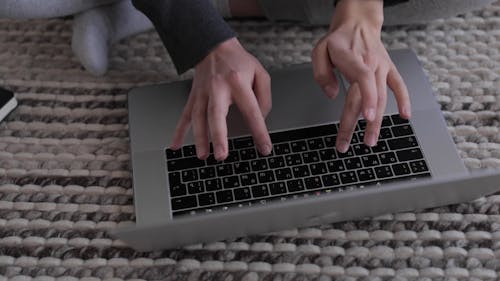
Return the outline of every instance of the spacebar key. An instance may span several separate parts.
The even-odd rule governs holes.
[[[205,166],[205,160],[201,160],[196,157],[188,157],[190,158],[175,159],[168,161],[167,162],[167,167],[169,171],[174,171],[186,169],[191,168],[195,168]]]

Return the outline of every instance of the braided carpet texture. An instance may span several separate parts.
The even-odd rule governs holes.
[[[16,21],[0,20],[0,84],[15,91],[20,105],[0,127],[0,280],[28,281],[75,280],[246,280],[500,280],[500,195],[494,195],[467,203],[421,211],[386,215],[355,221],[253,236],[171,250],[140,253],[109,237],[105,231],[132,222],[134,217],[127,125],[126,91],[136,85],[179,79],[159,39],[153,31],[135,36],[112,46],[111,71],[104,77],[93,77],[83,71],[70,51],[71,19]],[[500,166],[500,1],[487,9],[462,16],[433,22],[426,25],[386,29],[382,37],[388,48],[411,47],[417,52],[430,79],[460,153],[469,169]],[[299,27],[285,24],[273,25],[267,22],[232,22],[245,46],[267,66],[279,66],[310,61],[309,55],[315,41],[325,32],[324,28]]]

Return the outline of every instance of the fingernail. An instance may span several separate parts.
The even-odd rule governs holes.
[[[342,153],[348,152],[347,151],[349,147],[349,143],[348,140],[344,139],[340,139],[337,148],[337,150]]]
[[[261,154],[266,155],[270,154],[272,147],[268,144],[262,144],[264,145],[260,145],[259,148]]]
[[[373,121],[375,118],[375,110],[373,108],[369,108],[371,109],[368,109],[366,118],[367,118],[368,121]]]
[[[323,89],[327,96],[331,98],[334,98],[336,95],[336,91],[334,87],[330,85],[328,85],[323,88]]]
[[[377,143],[377,138],[376,134],[371,133],[367,135],[366,136],[366,145],[369,146],[375,146]]]
[[[222,160],[220,159],[224,158],[224,156],[225,150],[223,145],[216,145],[215,150],[215,158],[218,160]]]
[[[405,117],[410,118],[411,114],[411,112],[410,108],[406,107],[403,108],[403,113]]]

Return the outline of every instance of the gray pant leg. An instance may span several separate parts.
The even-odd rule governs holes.
[[[495,1],[496,0],[411,0],[408,2],[389,7],[384,9],[384,25],[388,26],[395,25],[414,24],[427,22],[441,18],[447,18],[475,10],[481,9]]]
[[[259,0],[262,8],[267,18],[273,21],[288,21],[299,22],[303,24],[320,25],[329,24],[331,18],[333,13],[334,5],[334,0]]]
[[[29,19],[50,18],[66,16],[75,14],[98,6],[107,4],[117,1],[115,0],[0,0],[0,18],[23,19]]]
[[[496,0],[411,0],[408,2],[384,8],[384,26],[395,25],[422,23],[441,18],[445,18],[465,13],[470,11],[480,9]],[[260,0],[261,5],[267,18],[273,21],[294,21],[309,25],[327,25],[330,23],[334,8],[334,0]]]

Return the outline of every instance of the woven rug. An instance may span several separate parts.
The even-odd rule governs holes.
[[[0,21],[0,84],[15,91],[20,105],[0,127],[0,280],[28,281],[81,280],[275,280],[500,280],[500,195],[488,196],[468,203],[412,212],[385,215],[353,221],[253,236],[156,252],[136,252],[119,241],[110,238],[105,231],[134,221],[133,202],[127,127],[126,93],[132,86],[188,78],[191,73],[178,77],[158,37],[153,31],[137,35],[112,46],[110,73],[103,77],[93,77],[82,70],[71,51],[71,19],[35,21]],[[416,51],[429,77],[461,156],[470,169],[487,167],[500,169],[500,2],[484,10],[423,25],[386,29],[382,37],[388,48],[411,48]],[[231,23],[239,33],[243,44],[267,66],[277,67],[310,61],[310,51],[325,29],[253,21]]]

